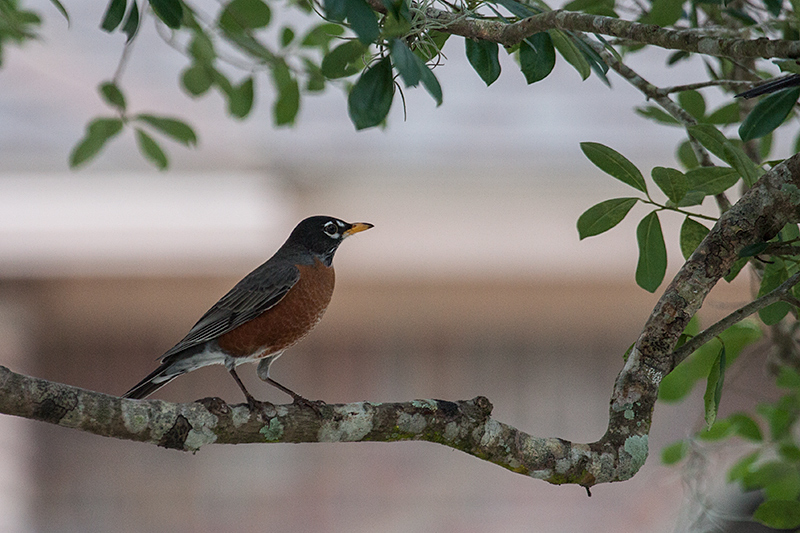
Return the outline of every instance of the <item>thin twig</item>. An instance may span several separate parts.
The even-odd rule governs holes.
[[[672,353],[673,368],[701,346],[727,329],[747,317],[772,304],[785,299],[790,289],[800,281],[800,271],[789,278],[777,288],[763,296],[738,309],[696,335]]]
[[[679,85],[670,87],[659,88],[655,91],[664,96],[674,93],[700,89],[703,88],[715,86],[721,86],[735,88],[740,88],[753,86],[751,81],[733,80],[712,80],[708,81],[683,85]]]

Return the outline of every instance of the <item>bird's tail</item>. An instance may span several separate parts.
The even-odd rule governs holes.
[[[182,374],[184,372],[175,372],[172,368],[172,361],[170,361],[161,364],[161,365],[122,396],[123,398],[138,399],[143,399],[171,381],[173,379]]]
[[[763,94],[773,93],[786,88],[800,85],[800,75],[793,74],[777,78],[774,78],[764,83],[762,83],[750,89],[735,95],[735,97],[742,97],[747,99],[762,95]]]

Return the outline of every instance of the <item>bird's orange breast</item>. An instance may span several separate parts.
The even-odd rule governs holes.
[[[277,304],[252,320],[219,337],[216,342],[222,350],[235,357],[248,357],[258,353],[262,357],[278,352],[295,344],[309,333],[321,319],[331,299],[335,281],[334,269],[315,260],[315,265],[296,265],[300,272],[300,279]]]

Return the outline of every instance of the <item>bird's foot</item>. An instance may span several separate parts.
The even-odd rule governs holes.
[[[206,397],[194,401],[204,406],[210,413],[219,415],[220,414],[226,414],[230,412],[230,407],[225,401],[218,397]]]
[[[322,408],[328,404],[322,400],[309,400],[299,395],[293,395],[293,404],[294,404],[300,407],[305,407],[309,408],[315,412],[318,416],[322,416]]]
[[[257,400],[252,396],[248,394],[247,397],[247,404],[249,409],[251,413],[257,413],[272,418],[276,413],[275,406],[271,402],[265,401],[261,401]]]

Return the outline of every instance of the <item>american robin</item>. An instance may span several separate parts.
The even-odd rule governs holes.
[[[370,223],[348,223],[330,216],[314,216],[301,221],[292,232],[287,240],[272,257],[245,277],[205,313],[184,338],[162,356],[160,366],[122,396],[136,400],[146,397],[178,376],[207,365],[220,364],[225,366],[241,389],[251,407],[259,404],[242,383],[235,370],[239,364],[260,360],[256,371],[260,378],[292,396],[295,403],[314,406],[311,402],[269,377],[269,367],[285,350],[305,337],[321,319],[331,299],[335,279],[332,261],[337,248],[346,237],[373,227]]]

